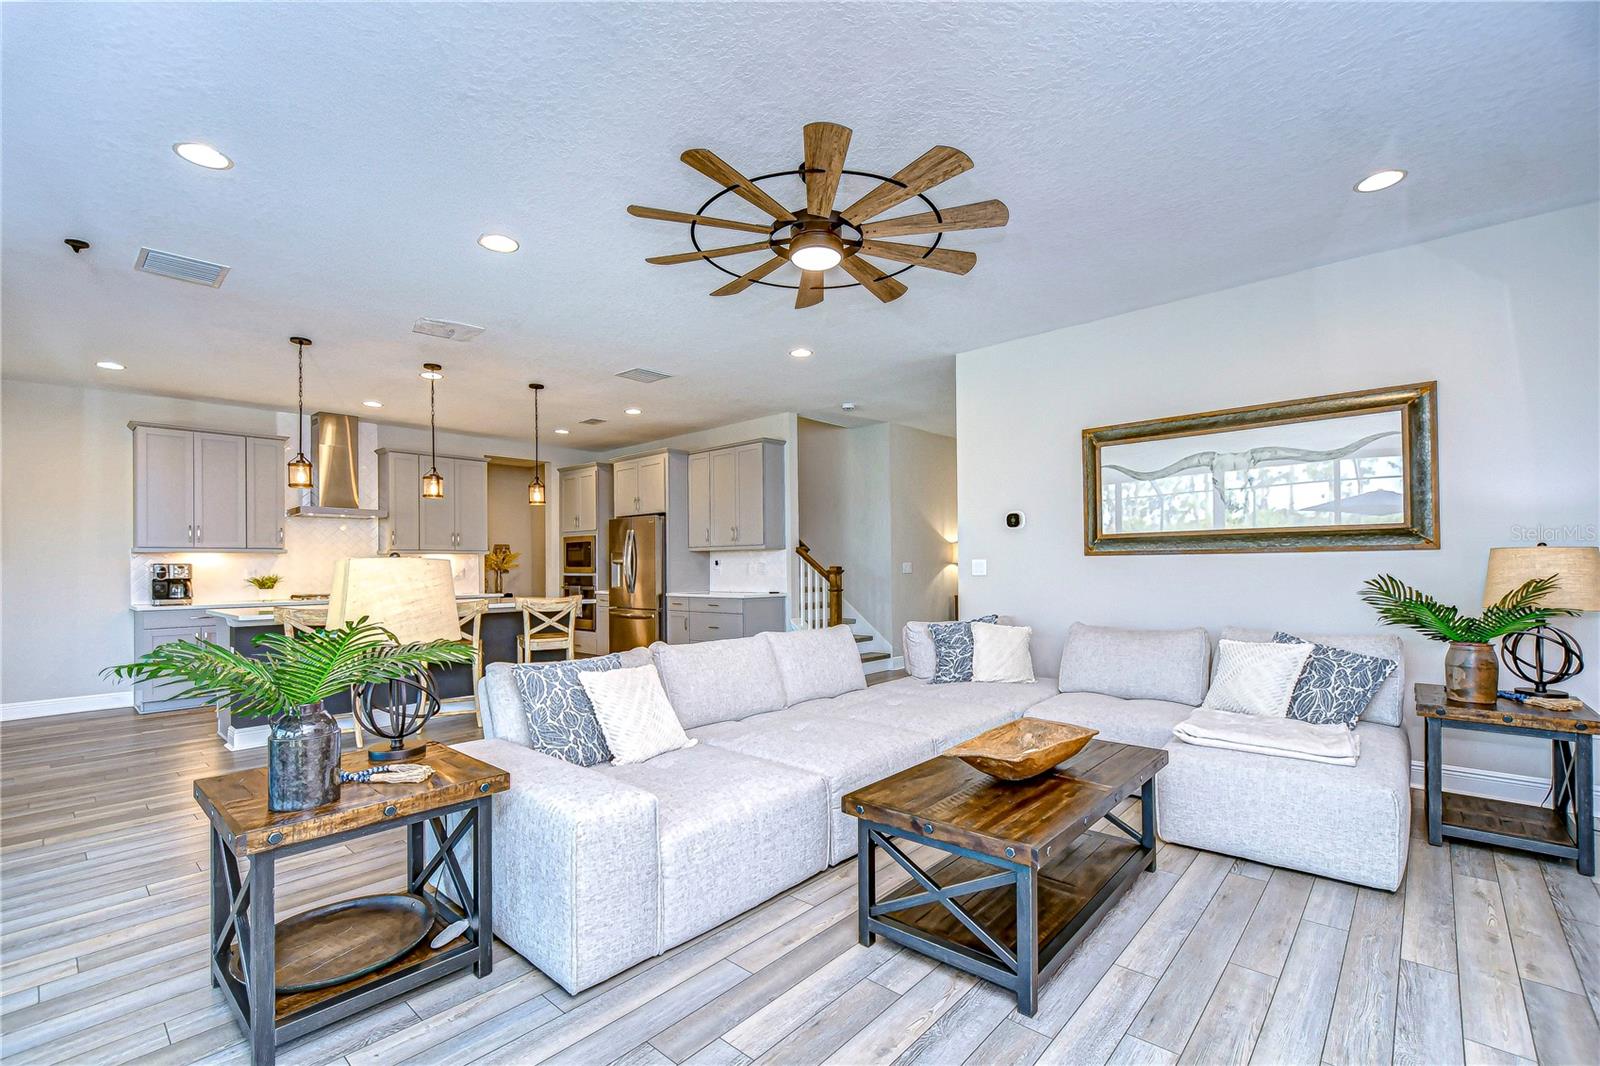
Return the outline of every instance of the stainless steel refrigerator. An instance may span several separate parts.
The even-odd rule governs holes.
[[[646,646],[659,639],[664,631],[663,618],[665,583],[665,515],[647,515],[612,519],[609,525],[610,569],[609,651],[615,652]]]

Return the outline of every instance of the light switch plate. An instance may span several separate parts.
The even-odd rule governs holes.
[[[971,572],[972,576],[986,576],[987,572],[987,559],[971,559]]]
[[[901,574],[908,575],[913,573],[913,567],[911,562],[901,562]]]

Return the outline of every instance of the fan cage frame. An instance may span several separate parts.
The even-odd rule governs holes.
[[[804,184],[805,176],[810,171],[802,164],[795,169],[773,172],[748,179],[753,183],[789,176],[798,177]],[[906,183],[881,174],[851,169],[841,169],[840,174],[868,178],[906,188]],[[737,190],[738,186],[731,184],[709,198],[696,210],[695,215],[704,215],[713,204],[724,196]],[[755,279],[752,284],[794,291],[800,288],[799,284],[781,283]],[[932,212],[939,223],[944,218],[937,205],[926,194],[916,194],[916,198],[921,200]],[[724,267],[717,259],[703,259],[718,270],[736,279],[742,277],[743,273]],[[690,222],[689,227],[690,240],[697,252],[707,251],[698,243],[698,222]],[[822,285],[823,291],[859,287],[863,284],[857,280],[847,283]],[[879,272],[879,280],[896,277],[915,267],[914,262],[889,273]],[[923,256],[938,248],[944,235],[936,232],[934,243],[928,246]],[[769,234],[769,239],[785,223],[774,219]]]

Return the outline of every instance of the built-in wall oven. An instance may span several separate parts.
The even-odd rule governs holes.
[[[563,536],[562,595],[582,597],[576,622],[576,629],[593,632],[596,628],[597,620],[596,588],[597,576],[597,554],[596,535]]]

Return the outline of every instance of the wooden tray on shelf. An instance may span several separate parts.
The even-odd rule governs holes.
[[[371,974],[412,952],[430,934],[435,921],[431,905],[420,896],[399,893],[352,898],[296,914],[275,925],[276,955],[275,992],[288,994],[329,988]],[[236,980],[244,981],[237,940],[230,951],[229,970]]]

